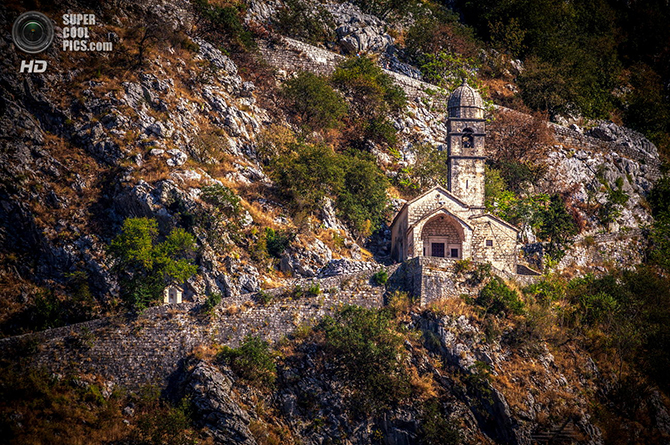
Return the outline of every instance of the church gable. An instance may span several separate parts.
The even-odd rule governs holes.
[[[411,201],[407,202],[408,221],[408,225],[414,225],[420,220],[431,214],[437,210],[443,208],[455,214],[461,213],[469,210],[469,207],[443,187],[437,186]]]

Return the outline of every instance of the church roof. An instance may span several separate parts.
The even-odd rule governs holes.
[[[469,218],[472,219],[476,219],[478,218],[487,217],[494,220],[500,224],[505,226],[509,228],[518,233],[520,230],[516,227],[510,223],[495,215],[488,213],[482,213],[484,214],[474,215]]]
[[[464,208],[468,208],[469,206],[444,187],[440,185],[437,185],[409,201],[405,202],[395,215],[391,223],[392,227],[401,213],[407,208],[415,202],[430,194],[435,191],[439,191],[446,196]]]
[[[482,111],[483,113],[484,105],[481,95],[464,80],[462,84],[453,91],[448,100],[448,113],[450,117],[462,117],[461,109],[477,109]]]

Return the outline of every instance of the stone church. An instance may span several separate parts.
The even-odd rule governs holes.
[[[418,257],[430,257],[458,259],[470,259],[481,262],[489,262],[497,269],[510,273],[516,273],[516,250],[518,229],[499,218],[486,212],[484,205],[485,163],[485,124],[483,100],[477,91],[465,83],[455,89],[448,100],[447,140],[449,177],[447,187],[437,186],[404,204],[393,220],[391,227],[392,237],[392,255],[394,260],[403,261]]]

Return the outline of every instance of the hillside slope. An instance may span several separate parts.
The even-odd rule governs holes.
[[[50,64],[46,74],[17,74],[22,57],[6,32],[0,38],[4,58],[0,75],[0,333],[5,378],[2,428],[17,441],[69,441],[42,411],[28,407],[31,399],[52,407],[58,394],[87,408],[88,414],[55,410],[65,421],[82,422],[80,434],[94,435],[87,423],[109,421],[100,443],[144,443],[155,428],[157,444],[170,435],[165,426],[128,413],[180,409],[140,395],[138,388],[156,382],[173,402],[187,395],[195,404],[173,443],[197,437],[218,443],[528,443],[554,436],[569,443],[661,442],[670,436],[665,379],[653,370],[664,361],[664,314],[641,309],[666,302],[665,284],[635,267],[646,261],[653,218],[647,196],[662,175],[658,149],[641,134],[608,121],[584,119],[568,127],[546,122],[546,116],[489,104],[487,209],[519,227],[523,263],[547,272],[536,288],[503,282],[468,263],[460,264],[465,296],[434,307],[418,308],[403,294],[394,294],[388,225],[395,210],[422,191],[446,180],[444,85],[430,84],[402,43],[413,23],[384,10],[370,15],[351,3],[158,1],[148,3],[121,0],[95,5],[80,0],[43,8],[53,18],[68,10],[95,12],[99,25],[92,29],[94,38],[115,42],[112,53],[69,53],[58,50],[62,31],[58,19],[56,43],[41,56]],[[516,60],[507,60],[501,77],[479,75],[494,97],[517,88],[512,73],[522,71]],[[188,304],[125,315],[127,310],[160,304],[163,287],[179,280]],[[146,236],[150,260],[130,261],[131,227]],[[568,217],[570,233],[552,233],[551,198]],[[291,95],[301,80],[319,92],[316,110],[302,106],[309,100]],[[7,31],[23,6],[0,5],[0,26]],[[262,354],[269,354],[271,382],[249,371]],[[222,349],[248,344],[255,334],[277,342],[250,350]],[[345,358],[369,353],[361,368],[380,369],[360,376]],[[502,309],[481,299],[485,288],[505,301]],[[114,342],[128,349],[112,366],[102,366],[114,353]],[[347,302],[374,308],[356,315],[339,307]],[[21,376],[22,365],[55,374]],[[358,330],[371,341],[346,347]],[[33,377],[45,390],[38,395],[28,392]],[[394,347],[379,358],[374,353],[385,344]],[[374,273],[388,269],[391,283]],[[127,395],[112,392],[125,386],[134,389]],[[122,371],[125,356],[135,364]]]

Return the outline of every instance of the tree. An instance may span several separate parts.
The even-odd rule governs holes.
[[[129,218],[124,221],[121,232],[112,242],[109,247],[109,252],[115,258],[114,270],[119,276],[121,287],[121,298],[128,307],[141,310],[159,301],[162,297],[163,288],[171,282],[184,282],[196,273],[197,267],[192,264],[191,257],[195,247],[194,238],[181,228],[173,229],[163,242],[157,243],[158,231],[157,223],[154,219],[142,218]]]
[[[338,192],[337,204],[341,215],[352,224],[359,233],[364,236],[370,235],[373,230],[379,227],[387,215],[388,207],[388,199],[386,191],[389,182],[372,160],[359,157],[350,157],[346,156],[341,158],[344,171],[344,185]]]
[[[313,211],[319,209],[324,197],[335,198],[340,216],[361,234],[365,236],[378,227],[386,216],[388,198],[385,192],[389,182],[373,161],[362,153],[346,154],[338,154],[326,145],[294,144],[290,152],[279,156],[272,163],[272,176],[276,183],[281,194],[298,210]]]
[[[302,126],[310,131],[334,128],[340,125],[342,118],[347,114],[347,106],[344,100],[324,79],[309,72],[301,72],[298,76],[287,81],[283,87],[283,93],[290,105],[290,110],[297,115]]]
[[[548,242],[546,249],[548,255],[553,258],[558,260],[565,255],[565,248],[572,243],[571,238],[578,233],[577,227],[572,217],[567,210],[564,201],[560,195],[556,194],[551,196],[548,204],[541,212],[540,216],[541,224],[538,236]]]
[[[393,79],[377,66],[373,60],[367,57],[352,57],[340,63],[331,77],[331,82],[350,100],[352,125],[348,128],[348,138],[351,145],[364,147],[367,140],[391,146],[397,142],[395,128],[388,118],[388,114],[400,112],[406,105],[406,96],[402,88],[394,84]]]
[[[404,364],[406,353],[403,347],[403,338],[398,332],[390,316],[389,312],[355,306],[345,306],[334,315],[325,317],[317,329],[324,333],[326,350],[333,357],[339,372],[352,381],[352,388],[361,408],[372,410],[384,409],[410,397],[412,390],[408,373]]]

